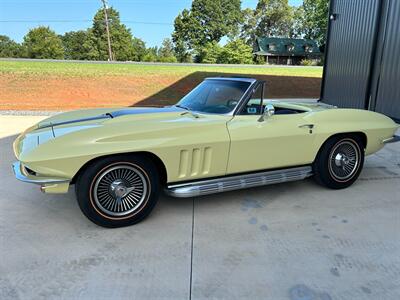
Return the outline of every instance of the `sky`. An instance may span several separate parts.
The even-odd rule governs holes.
[[[29,29],[42,25],[49,26],[59,34],[63,33],[87,28],[91,26],[93,16],[102,4],[100,0],[0,0],[0,34],[8,36],[18,42],[22,42],[23,36],[27,33]],[[133,35],[144,40],[147,46],[159,46],[164,38],[170,37],[173,30],[173,22],[176,16],[185,8],[190,8],[191,0],[108,0],[109,6],[112,6],[120,12],[121,21],[132,30]],[[259,0],[242,0],[242,8],[254,8]],[[289,0],[289,4],[297,6],[302,4],[302,0]]]

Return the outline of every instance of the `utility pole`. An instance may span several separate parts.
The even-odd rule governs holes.
[[[101,0],[103,4],[104,13],[105,17],[105,21],[107,37],[108,45],[108,49],[109,59],[107,60],[112,61],[113,59],[111,44],[111,41],[109,28],[108,15],[107,11],[108,7],[107,4],[107,0]]]

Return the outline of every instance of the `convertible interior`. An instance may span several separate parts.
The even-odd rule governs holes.
[[[253,103],[257,101],[251,101],[254,99],[250,100],[241,113],[241,115],[260,115],[262,112],[260,111],[261,107],[259,103]],[[275,115],[282,115],[297,114],[306,112],[307,111],[285,107],[282,105],[278,105],[273,103],[275,110]],[[262,106],[262,111],[265,109],[265,105]]]

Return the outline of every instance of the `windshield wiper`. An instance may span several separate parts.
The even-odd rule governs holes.
[[[181,108],[187,111],[183,113],[180,115],[191,114],[193,117],[198,118],[199,118],[199,115],[194,113],[191,109],[185,106],[178,104],[174,105],[179,108]]]

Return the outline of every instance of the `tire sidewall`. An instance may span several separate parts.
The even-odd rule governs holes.
[[[325,143],[322,147],[313,166],[314,168],[314,176],[317,182],[318,183],[333,189],[341,189],[346,188],[350,186],[356,181],[360,174],[363,167],[365,154],[364,151],[364,146],[362,140],[358,136],[354,135],[349,135],[345,136],[339,136],[331,138],[327,141]],[[357,169],[350,178],[348,178],[345,180],[341,180],[335,177],[332,173],[330,165],[330,157],[331,153],[336,146],[345,141],[350,142],[355,146],[358,153],[359,159]]]
[[[88,166],[79,176],[76,183],[76,192],[78,203],[85,216],[98,225],[105,227],[120,227],[132,225],[141,221],[150,214],[157,201],[159,193],[159,180],[156,167],[149,159],[141,157],[121,156],[114,156],[97,160]],[[148,186],[148,192],[145,199],[138,208],[128,215],[119,217],[108,215],[99,208],[95,202],[93,195],[94,184],[99,176],[108,169],[118,165],[129,165],[139,170],[145,178]]]

